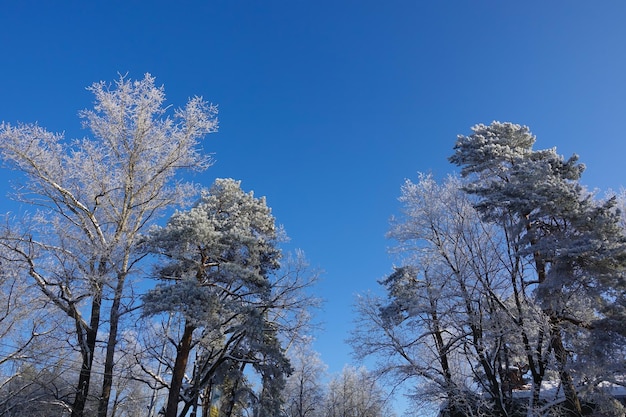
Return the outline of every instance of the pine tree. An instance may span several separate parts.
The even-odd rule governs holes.
[[[276,328],[267,319],[267,310],[271,308],[272,290],[270,275],[278,269],[281,252],[277,246],[279,235],[274,219],[263,198],[257,198],[251,193],[245,193],[240,187],[240,183],[231,179],[218,179],[190,211],[175,213],[164,228],[153,230],[147,243],[149,251],[162,257],[163,262],[154,273],[164,282],[143,296],[145,315],[156,315],[164,312],[179,314],[184,322],[182,335],[178,341],[165,417],[176,417],[180,398],[195,398],[196,394],[209,383],[219,366],[230,361],[252,364],[267,381],[263,389],[273,390],[284,381],[284,375],[291,369],[275,336]],[[204,368],[194,386],[195,393],[183,393],[183,380],[191,351],[197,343],[204,348],[207,361],[198,365]],[[272,391],[270,397],[262,396],[261,400],[266,404],[276,397]]]
[[[504,226],[508,234],[517,238],[519,255],[532,258],[536,271],[536,279],[525,281],[524,286],[537,285],[537,298],[550,322],[550,346],[553,351],[566,399],[566,407],[574,415],[581,415],[581,405],[574,379],[576,372],[572,357],[578,359],[583,352],[570,352],[578,333],[606,331],[606,322],[615,322],[616,313],[615,302],[623,302],[618,295],[624,292],[623,270],[626,263],[626,242],[614,199],[599,202],[579,184],[584,167],[575,155],[566,160],[556,153],[556,149],[532,150],[535,138],[527,127],[509,123],[493,122],[490,126],[476,125],[471,135],[458,137],[451,161],[462,168],[461,173],[470,181],[464,190],[479,197],[476,207],[487,220]],[[623,323],[611,332],[617,337],[623,330]]]

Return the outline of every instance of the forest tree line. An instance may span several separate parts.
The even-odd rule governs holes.
[[[306,375],[307,394],[313,395],[316,411],[335,416],[349,403],[361,410],[385,410],[387,400],[375,382],[368,391],[358,387],[373,379],[364,369],[348,368],[329,382],[320,359],[311,353],[312,313],[321,301],[311,291],[320,273],[309,266],[302,252],[284,253],[281,245],[287,238],[264,199],[242,189],[239,180],[217,179],[207,189],[184,180],[184,172],[206,170],[213,161],[200,149],[203,138],[218,129],[217,108],[196,96],[176,111],[164,105],[165,93],[150,74],[136,81],[121,76],[115,84],[95,83],[88,89],[95,95],[95,106],[78,114],[92,137],[70,141],[35,124],[0,125],[0,150],[5,168],[18,172],[13,198],[27,210],[24,215],[7,214],[0,233],[0,339],[0,416],[245,416],[253,416],[308,415],[310,411],[299,411],[289,393],[298,374],[298,363],[317,370]],[[301,396],[297,403],[303,408],[306,401]]]
[[[12,197],[31,210],[22,215],[7,214],[0,232],[0,416],[200,416],[375,417],[392,415],[389,393],[381,385],[409,388],[416,416],[427,402],[451,416],[574,415],[623,416],[624,408],[605,388],[625,384],[626,238],[620,197],[601,198],[579,184],[584,167],[575,157],[566,160],[553,149],[533,150],[535,138],[526,126],[498,122],[475,126],[469,136],[459,136],[450,159],[462,172],[439,182],[427,174],[401,188],[402,213],[392,221],[388,237],[396,242],[397,267],[382,281],[383,296],[363,295],[357,300],[358,322],[349,340],[358,358],[376,358],[374,369],[348,367],[330,379],[310,340],[314,332],[311,316],[321,301],[312,294],[319,273],[309,266],[302,252],[285,253],[282,244],[286,238],[264,199],[242,189],[239,180],[219,179],[205,189],[184,180],[184,172],[206,170],[213,161],[201,151],[201,140],[218,129],[217,108],[197,96],[176,111],[164,105],[164,89],[148,74],[142,79],[92,84],[95,106],[79,114],[92,137],[72,141],[36,125],[0,125],[0,150],[4,165],[22,175]],[[552,384],[558,384],[559,396],[548,397]]]
[[[496,122],[489,125],[475,125],[470,136],[459,135],[450,161],[460,168],[460,174],[439,182],[429,175],[421,175],[416,183],[407,179],[401,191],[402,214],[393,220],[388,237],[396,242],[394,249],[399,261],[393,272],[379,283],[385,288],[385,297],[364,297],[359,304],[360,323],[351,340],[359,357],[375,356],[380,359],[378,371],[394,381],[414,381],[413,398],[418,402],[440,400],[447,416],[535,416],[568,415],[624,416],[624,377],[626,373],[626,282],[625,278],[626,246],[623,196],[599,196],[579,184],[584,167],[575,155],[566,160],[553,149],[534,150],[535,137],[526,126]],[[622,394],[621,403],[615,398],[615,391]]]

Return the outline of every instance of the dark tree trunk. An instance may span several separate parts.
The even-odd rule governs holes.
[[[90,327],[84,330],[78,319],[78,312],[74,318],[76,322],[77,340],[81,350],[82,361],[80,374],[74,401],[72,407],[72,412],[71,417],[83,417],[86,403],[89,391],[92,368],[96,344],[96,340],[100,319],[101,301],[102,297],[101,290],[98,290],[93,299],[91,309]]]
[[[582,416],[582,408],[571,376],[567,369],[567,352],[563,344],[561,333],[558,324],[553,321],[551,328],[551,345],[555,355],[558,364],[559,374],[565,397],[565,405],[569,415],[576,416]]]
[[[177,417],[177,408],[184,375],[191,349],[193,331],[196,329],[193,325],[186,324],[184,330],[183,335],[177,349],[177,353],[174,365],[166,409],[164,417]]]
[[[212,400],[212,384],[209,384],[204,390],[204,392],[201,400],[202,412],[202,417],[210,417]]]
[[[110,326],[106,349],[106,355],[105,359],[102,392],[99,403],[98,412],[98,417],[107,417],[108,406],[113,382],[114,355],[116,351],[118,328],[120,317],[120,310],[121,302],[125,280],[124,276],[118,278],[117,284],[113,301],[110,312]]]

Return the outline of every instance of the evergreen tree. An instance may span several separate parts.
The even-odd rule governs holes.
[[[240,187],[240,183],[231,179],[218,179],[193,208],[188,211],[175,213],[164,228],[153,230],[147,244],[152,253],[160,255],[164,261],[156,268],[156,275],[164,282],[143,296],[145,314],[175,313],[183,317],[183,331],[178,340],[165,417],[176,417],[179,400],[183,399],[188,409],[200,391],[210,383],[220,365],[231,361],[252,365],[263,379],[263,391],[259,399],[263,409],[275,409],[273,402],[282,387],[285,375],[290,372],[290,366],[276,337],[276,328],[268,319],[268,311],[273,308],[273,290],[270,275],[278,270],[281,250],[277,247],[279,232],[264,198],[255,198],[253,193],[245,193]],[[188,391],[183,390],[183,381],[190,354],[195,345],[199,345],[204,361],[195,365],[200,367],[197,378]]]
[[[556,153],[556,149],[532,150],[535,138],[527,127],[509,123],[493,122],[490,126],[476,125],[471,135],[458,137],[451,161],[462,168],[461,174],[469,179],[466,191],[479,197],[476,207],[487,220],[504,226],[508,235],[517,236],[519,255],[532,257],[536,271],[536,279],[525,281],[526,286],[537,284],[537,298],[550,322],[550,346],[553,352],[566,398],[566,407],[574,415],[581,415],[581,404],[575,383],[590,378],[597,379],[597,375],[577,375],[576,362],[580,362],[585,352],[580,350],[574,352],[575,342],[583,334],[590,338],[609,336],[623,345],[624,320],[620,313],[623,309],[624,269],[626,262],[626,241],[614,199],[599,202],[579,184],[584,167],[575,155],[566,160]],[[623,348],[602,353],[604,357],[613,356],[611,362],[623,369]],[[611,323],[616,326],[609,330],[606,323]]]

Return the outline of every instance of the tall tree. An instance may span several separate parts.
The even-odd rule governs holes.
[[[376,355],[380,359],[378,370],[392,376],[395,382],[419,377],[421,390],[430,397],[446,399],[450,413],[464,416],[478,412],[506,417],[520,408],[512,393],[523,385],[522,372],[530,372],[532,386],[528,414],[537,415],[547,408],[540,395],[543,379],[554,371],[559,377],[566,399],[561,408],[571,415],[581,415],[581,397],[599,405],[605,403],[589,396],[599,394],[602,383],[624,374],[624,271],[626,250],[623,223],[614,198],[598,201],[578,183],[582,169],[575,156],[566,161],[553,150],[533,151],[534,138],[526,127],[495,122],[491,126],[477,125],[470,137],[459,136],[452,161],[461,166],[464,179],[450,178],[440,185],[428,176],[421,176],[418,183],[407,181],[402,189],[402,217],[393,220],[389,236],[399,242],[395,248],[400,257],[400,266],[382,282],[387,297],[361,297],[359,304],[360,320],[351,340],[358,356]],[[611,415],[620,415],[617,407]]]
[[[542,326],[536,316],[528,313],[533,308],[522,294],[515,296],[515,287],[523,277],[523,265],[511,254],[505,237],[498,228],[481,220],[468,197],[461,189],[462,182],[457,177],[449,177],[440,185],[431,176],[421,175],[417,183],[407,180],[401,190],[402,216],[394,219],[388,236],[398,242],[394,250],[400,258],[401,266],[381,282],[386,291],[386,298],[362,297],[358,306],[361,320],[352,340],[356,353],[360,356],[375,355],[381,359],[379,370],[391,376],[394,380],[417,379],[422,381],[420,391],[430,400],[440,399],[446,402],[451,412],[465,414],[474,409],[476,400],[482,396],[495,415],[507,415],[512,409],[510,368],[523,359],[525,351],[512,335],[522,334],[528,341],[528,350],[541,351],[542,339],[529,335]]]
[[[261,354],[266,355],[266,363],[271,364],[269,353],[283,347],[287,351],[292,351],[305,337],[305,333],[311,330],[310,314],[312,309],[318,305],[319,300],[310,294],[309,290],[319,277],[316,271],[311,271],[302,252],[297,251],[295,256],[288,254],[281,258],[281,268],[268,276],[271,287],[271,297],[256,307],[264,313],[268,328],[267,337],[263,343],[251,343],[251,338],[245,337],[237,344],[228,342],[242,336],[237,332],[231,332],[222,338],[223,327],[217,316],[209,328],[199,327],[194,334],[193,343],[179,404],[178,415],[186,415],[189,411],[209,417],[211,408],[225,416],[234,415],[244,407],[249,412],[260,408],[261,392],[255,392],[246,379],[246,375],[271,371],[271,367],[263,369],[259,367]],[[185,316],[173,310],[165,314],[140,319],[140,333],[143,349],[134,353],[136,361],[132,377],[147,384],[154,392],[150,408],[154,413],[160,390],[167,391],[170,381],[164,378],[174,367],[177,346],[184,328]],[[236,318],[225,316],[224,321],[236,322]],[[265,395],[272,391],[266,388]],[[275,381],[280,384],[281,376]]]
[[[279,234],[273,217],[263,198],[255,198],[252,193],[245,193],[240,187],[240,183],[231,179],[218,179],[190,211],[175,213],[164,228],[152,231],[148,244],[152,252],[163,257],[164,263],[157,268],[156,275],[165,282],[144,296],[144,312],[150,316],[166,312],[180,314],[184,322],[182,334],[177,342],[176,353],[165,416],[175,417],[181,397],[195,397],[181,391],[184,376],[192,348],[200,343],[207,358],[201,365],[204,369],[200,372],[202,382],[193,387],[196,392],[208,385],[217,369],[223,364],[232,360],[251,364],[262,376],[265,390],[273,390],[273,384],[280,384],[290,368],[276,335],[276,327],[267,319],[273,295],[270,274],[279,269],[281,251],[277,246]]]
[[[51,133],[36,125],[0,125],[0,152],[6,165],[24,174],[26,181],[17,191],[18,200],[38,208],[26,228],[7,227],[0,243],[15,254],[12,261],[26,274],[30,276],[45,296],[73,322],[76,349],[80,352],[82,365],[72,406],[72,417],[82,417],[90,390],[93,363],[99,337],[106,333],[103,384],[99,400],[98,416],[106,417],[113,379],[114,360],[121,316],[131,307],[124,302],[129,278],[144,255],[136,251],[137,237],[166,209],[178,204],[193,193],[193,186],[175,181],[175,175],[183,169],[205,169],[210,161],[198,151],[199,140],[217,128],[216,108],[197,97],[190,100],[185,107],[175,111],[172,117],[168,116],[163,87],[156,87],[152,76],[146,75],[143,79],[135,81],[122,77],[112,86],[103,82],[94,84],[88,89],[96,96],[94,108],[80,113],[85,126],[91,130],[92,138],[68,141],[60,134]]]
[[[507,234],[517,237],[519,255],[532,258],[537,276],[524,285],[537,284],[538,299],[550,323],[550,346],[553,351],[566,399],[566,406],[573,415],[581,415],[580,397],[576,390],[567,342],[575,338],[574,333],[596,331],[622,309],[613,307],[625,290],[623,275],[626,252],[624,233],[613,198],[599,203],[578,183],[584,168],[575,155],[566,160],[556,153],[556,149],[534,150],[535,137],[527,127],[509,123],[493,122],[490,126],[480,125],[474,126],[472,135],[458,137],[451,161],[462,168],[462,175],[470,180],[465,190],[479,198],[476,206],[485,219],[505,226]],[[623,321],[613,333],[617,337],[623,330]]]

